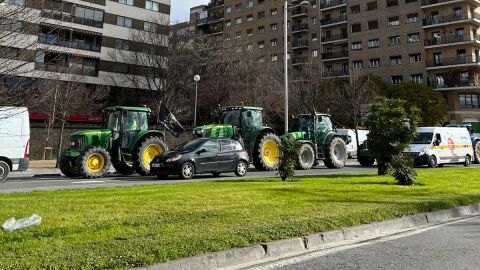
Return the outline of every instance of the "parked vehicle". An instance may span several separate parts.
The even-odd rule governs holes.
[[[164,179],[171,175],[178,175],[184,179],[190,179],[196,174],[212,173],[215,177],[227,172],[234,172],[237,176],[242,177],[246,174],[249,164],[249,158],[248,153],[244,150],[239,141],[230,139],[204,138],[196,138],[178,147],[173,151],[158,156],[154,158],[151,164],[151,173],[157,175],[159,179]]]
[[[474,156],[474,152],[471,142],[470,135],[467,129],[452,127],[421,127],[417,129],[417,133],[411,144],[403,153],[413,158],[416,166],[427,165],[432,168],[446,164],[457,163],[462,163],[466,166],[470,166]]]
[[[348,158],[355,158],[358,156],[357,141],[357,137],[355,133],[355,130],[351,129],[337,129],[337,133],[344,138],[351,138],[351,140],[347,145]],[[367,136],[369,132],[368,130],[358,130],[358,137],[359,141],[358,145],[362,145],[367,139]]]
[[[468,123],[464,123],[459,125],[449,125],[446,127],[458,127],[465,128],[469,131],[471,138],[472,145],[474,150],[474,158],[473,162],[478,163],[480,163],[480,122],[472,122]]]
[[[28,169],[29,163],[29,149],[30,131],[29,116],[27,108],[13,107],[0,107],[0,182],[5,181],[11,171],[24,171]]]
[[[350,142],[351,138],[348,138],[346,143],[342,138],[336,131],[333,126],[330,115],[314,113],[316,114],[304,114],[299,116],[296,120],[294,131],[287,134],[302,144],[302,146],[296,168],[306,170],[313,168],[315,162],[322,160],[328,168],[343,168],[345,165],[347,157],[347,148],[346,144]]]

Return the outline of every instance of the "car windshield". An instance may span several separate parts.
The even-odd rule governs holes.
[[[425,132],[420,132],[415,135],[412,141],[412,144],[431,144],[433,137],[433,133]]]
[[[239,126],[238,121],[239,123],[240,115],[240,111],[238,110],[227,110],[229,111],[224,111],[222,114],[222,124],[229,124],[235,126]]]
[[[196,139],[187,142],[179,146],[174,150],[179,151],[193,151],[199,148],[203,143],[207,141],[207,139]]]

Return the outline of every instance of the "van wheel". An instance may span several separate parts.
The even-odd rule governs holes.
[[[2,161],[0,161],[0,182],[4,182],[7,178],[9,173],[10,173],[10,167],[6,162]]]
[[[438,164],[437,163],[437,159],[436,157],[432,155],[432,156],[429,157],[428,163],[428,167],[432,168],[436,168]]]
[[[467,167],[469,167],[471,165],[472,161],[470,156],[468,154],[465,158],[464,166]]]

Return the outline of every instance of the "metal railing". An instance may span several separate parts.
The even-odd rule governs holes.
[[[308,63],[308,58],[303,56],[297,56],[292,58],[292,63],[293,65],[306,64]]]
[[[349,76],[349,71],[347,70],[333,70],[331,71],[325,71],[322,73],[322,77],[334,77],[345,76]]]
[[[476,81],[471,79],[463,80],[455,80],[451,81],[439,80],[438,78],[432,77],[433,78],[429,78],[429,82],[428,85],[432,88],[436,89],[445,88],[466,87],[470,86],[471,87],[476,87],[480,86],[480,81]]]
[[[309,46],[308,44],[308,40],[304,39],[297,39],[299,40],[294,40],[292,43],[292,48],[308,47]]]
[[[51,19],[60,20],[65,22],[69,22],[99,28],[103,28],[103,21],[99,21],[83,18],[70,15],[50,10],[42,10],[40,14],[41,16],[42,17]]]
[[[96,67],[92,67],[84,66],[80,69],[71,67],[67,65],[62,64],[48,63],[42,63],[36,62],[35,65],[35,69],[38,70],[61,73],[70,74],[74,74],[88,76],[98,76],[98,74],[95,68]]]
[[[467,64],[478,63],[478,59],[476,57],[463,55],[461,56],[447,58],[435,59],[431,59],[426,62],[426,66],[429,67],[438,67],[445,66],[458,65]]]
[[[455,0],[422,0],[421,3],[422,6],[431,5],[441,3],[452,2]]]
[[[346,39],[348,38],[348,34],[337,34],[329,36],[324,36],[321,38],[322,42],[326,42],[338,40]]]
[[[444,35],[437,38],[427,39],[425,41],[425,46],[430,46],[448,44],[461,42],[474,41],[480,41],[480,38],[476,35],[472,36],[468,35],[450,35],[446,36]]]
[[[347,4],[347,0],[333,0],[331,1],[322,1],[320,4],[320,8],[322,9],[336,6],[341,5]]]
[[[309,12],[308,8],[301,6],[300,7],[296,7],[292,9],[292,16],[299,16],[303,15],[307,16],[309,13]]]
[[[345,22],[347,21],[347,17],[346,15],[342,15],[342,16],[333,17],[329,18],[327,18],[320,20],[321,25],[323,25],[323,26],[336,23]]]
[[[207,6],[209,8],[213,8],[218,7],[224,5],[224,1],[222,0],[217,0],[219,1],[214,1],[210,2]]]
[[[54,36],[41,33],[42,34],[39,34],[38,42],[43,44],[47,44],[76,49],[91,51],[96,52],[100,52],[101,50],[101,45],[98,45],[94,43],[88,42],[80,42],[72,40],[64,39]]]
[[[339,58],[348,57],[348,51],[340,51],[336,52],[332,52],[322,53],[322,59],[324,60],[328,59],[332,59]]]
[[[296,24],[298,25],[293,25],[292,28],[292,32],[307,31],[308,31],[309,27],[308,29],[308,24]]]
[[[106,1],[104,0],[81,0],[87,2],[101,5],[105,6]]]
[[[445,16],[439,16],[441,15],[436,16],[428,17],[430,18],[423,19],[423,25],[426,26],[445,23],[458,21],[470,19],[479,19],[480,21],[480,14],[475,12],[470,16],[466,13],[453,14]]]

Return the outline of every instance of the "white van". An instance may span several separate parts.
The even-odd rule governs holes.
[[[470,137],[468,130],[464,128],[448,127],[421,127],[417,129],[417,134],[410,145],[404,153],[413,158],[416,166],[425,165],[432,167],[442,166],[445,164],[458,163],[462,163],[466,166],[470,166],[474,155],[474,153]]]
[[[357,155],[357,144],[356,140],[355,130],[349,129],[337,129],[337,133],[342,136],[350,136],[351,140],[350,143],[347,144],[347,148],[348,158],[355,158]],[[367,139],[367,136],[369,132],[368,130],[358,130],[359,145],[363,144]]]
[[[29,149],[30,131],[29,116],[27,108],[9,107],[0,107],[0,182],[5,181],[8,175],[12,171],[24,171],[28,169],[29,161]]]

